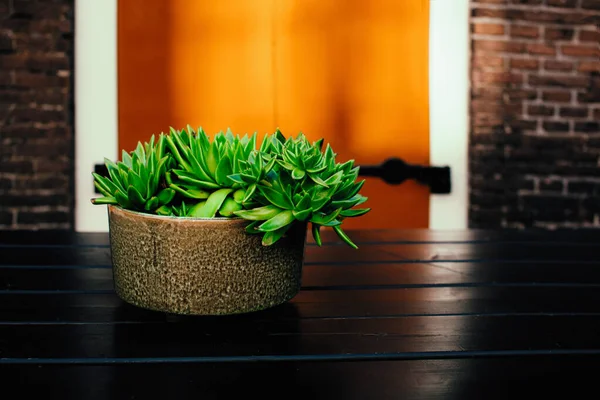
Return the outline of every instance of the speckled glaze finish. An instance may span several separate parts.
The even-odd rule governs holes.
[[[197,219],[157,216],[129,211],[116,206],[108,206],[113,273],[116,292],[124,300],[139,307],[176,314],[213,315],[244,313],[264,309],[286,302],[296,295],[300,288],[306,232],[306,225],[299,224],[291,229],[286,236],[272,246],[264,247],[261,243],[262,235],[248,235],[244,229],[248,222],[240,219]]]

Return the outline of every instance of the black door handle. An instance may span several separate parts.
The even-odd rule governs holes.
[[[429,186],[431,193],[438,194],[447,194],[451,193],[451,186],[450,167],[436,167],[415,165],[411,165],[398,158],[389,158],[379,165],[368,165],[360,166],[359,175],[362,176],[377,177],[390,184],[400,184],[408,179],[412,179],[422,184]]]

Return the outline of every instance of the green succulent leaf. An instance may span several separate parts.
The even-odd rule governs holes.
[[[225,217],[229,217],[233,216],[235,211],[239,211],[242,209],[242,205],[238,203],[231,197],[227,197],[221,206],[219,210],[219,214]]]
[[[298,180],[304,178],[305,174],[305,171],[297,167],[293,169],[292,174],[292,178],[296,180]]]
[[[241,210],[233,212],[237,216],[247,220],[260,221],[265,221],[270,219],[274,217],[284,210],[272,205],[267,206],[259,207],[249,210]]]
[[[151,197],[145,204],[144,209],[147,211],[152,211],[159,207],[160,206],[159,199],[156,197]]]
[[[210,174],[213,176],[215,175],[217,167],[218,167],[219,155],[218,145],[217,142],[213,141],[213,143],[211,143],[209,151],[206,158],[206,163]]]
[[[332,207],[340,207],[344,209],[348,209],[360,204],[364,203],[367,199],[366,197],[360,195],[356,195],[346,200],[340,200],[332,201],[331,204]]]
[[[328,214],[318,213],[313,214],[310,220],[312,222],[321,225],[327,226],[339,216],[343,208],[339,208],[334,211]]]
[[[246,181],[242,179],[240,174],[238,173],[234,174],[232,174],[227,177],[232,181],[232,182],[238,184],[243,185],[247,182]]]
[[[96,173],[93,173],[94,181],[95,186],[96,186],[101,193],[105,196],[112,196],[112,195],[117,189],[117,187],[111,181],[104,177]]]
[[[242,204],[245,196],[245,190],[243,189],[237,189],[233,194],[233,198],[237,203]]]
[[[272,245],[282,238],[287,231],[288,231],[291,226],[292,225],[285,225],[283,227],[273,231],[269,231],[264,234],[262,240],[262,245],[265,246],[270,246]]]
[[[175,196],[176,192],[172,189],[168,188],[165,188],[158,193],[157,198],[161,206],[167,204],[171,202]]]
[[[216,170],[215,177],[218,184],[222,186],[231,186],[231,181],[229,180],[228,176],[232,174],[232,168],[231,159],[228,155],[224,155],[219,162]]]
[[[322,245],[322,242],[320,234],[320,225],[313,223],[311,225],[312,235],[317,245],[320,246]]]
[[[185,189],[179,185],[173,184],[169,185],[169,187],[178,193],[185,197],[195,199],[206,199],[209,197],[210,193],[206,191],[197,189]]]
[[[92,204],[114,204],[114,205],[118,204],[117,200],[113,197],[111,196],[107,196],[105,197],[101,197],[90,200],[92,201]]]
[[[115,198],[120,206],[126,209],[131,209],[132,207],[132,203],[129,199],[127,195],[124,194],[121,190],[117,190],[114,195]]]
[[[365,214],[371,210],[370,208],[366,208],[364,209],[349,209],[341,211],[340,215],[344,217],[357,217]]]
[[[309,173],[309,178],[317,184],[324,187],[328,187],[327,183],[315,174]]]
[[[183,203],[182,206],[182,214],[190,217],[194,217],[198,218],[200,217],[204,217],[203,210],[204,205],[205,207],[206,201],[200,201],[193,206],[188,210],[185,209],[185,205]]]
[[[177,176],[178,179],[187,184],[193,186],[203,189],[217,189],[222,187],[219,184],[209,181],[200,180],[193,177],[194,175],[182,170],[172,170]]]
[[[259,190],[266,199],[272,204],[280,208],[287,209],[292,209],[293,205],[290,200],[285,194],[268,187],[260,186]]]
[[[165,138],[167,145],[173,156],[181,167],[187,171],[192,172],[192,168],[182,157],[180,153],[178,148],[173,139],[174,135],[171,127],[171,134],[164,137]]]
[[[261,223],[261,221],[252,221],[251,223],[247,225],[245,229],[247,233],[252,234],[258,234],[263,233],[257,229],[256,228],[257,225]]]
[[[358,246],[355,244],[353,242],[342,229],[340,226],[333,226],[333,228],[336,233],[344,242],[350,246],[355,249],[358,249]]]
[[[163,205],[156,210],[156,214],[164,216],[169,216],[173,215],[171,208],[165,205]]]
[[[246,190],[245,195],[243,199],[242,203],[248,203],[253,196],[256,190],[257,186],[256,184],[251,184]]]
[[[128,188],[127,193],[128,198],[133,204],[136,208],[143,208],[145,205],[145,200],[136,188],[132,185],[131,184]]]
[[[129,153],[124,150],[122,150],[122,162],[127,166],[130,168],[132,167],[132,159]]]
[[[309,218],[312,212],[312,209],[308,208],[310,209],[305,209],[301,211],[292,210],[295,219],[300,221],[304,221]]]
[[[279,213],[259,226],[259,230],[266,232],[274,231],[292,223],[295,219],[291,210],[284,210]]]
[[[148,194],[147,193],[147,184],[139,175],[132,171],[129,174],[129,182],[131,186],[135,187],[142,200],[143,204],[144,200]]]
[[[217,212],[227,197],[232,191],[233,189],[227,188],[217,190],[208,196],[206,202],[194,215],[194,217],[214,218]]]

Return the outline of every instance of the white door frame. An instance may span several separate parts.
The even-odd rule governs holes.
[[[117,0],[76,0],[75,15],[76,32],[75,41],[75,230],[81,232],[104,232],[108,230],[106,207],[94,206],[89,201],[95,196],[91,173],[95,165],[103,162],[104,157],[115,160],[118,152],[117,55]],[[449,166],[451,170],[452,193],[448,195],[430,195],[430,229],[462,229],[467,227],[468,189],[468,152],[469,34],[469,0],[430,0],[430,48],[429,53],[430,93],[430,163],[434,166]]]

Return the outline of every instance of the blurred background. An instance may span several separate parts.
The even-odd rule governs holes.
[[[106,208],[89,204],[94,192],[91,172],[102,166],[103,158],[118,159],[121,149],[132,150],[137,142],[172,127],[201,126],[210,134],[230,127],[235,133],[272,132],[278,127],[288,136],[301,131],[314,140],[324,137],[338,154],[339,160],[353,159],[367,170],[393,157],[420,168],[420,174],[406,175],[406,169],[395,168],[400,185],[369,175],[364,190],[373,212],[348,223],[348,228],[382,229],[393,228],[461,229],[466,228],[583,228],[600,226],[600,0],[232,0],[225,2],[181,0],[0,0],[0,229],[62,229],[82,231],[107,230]]]

